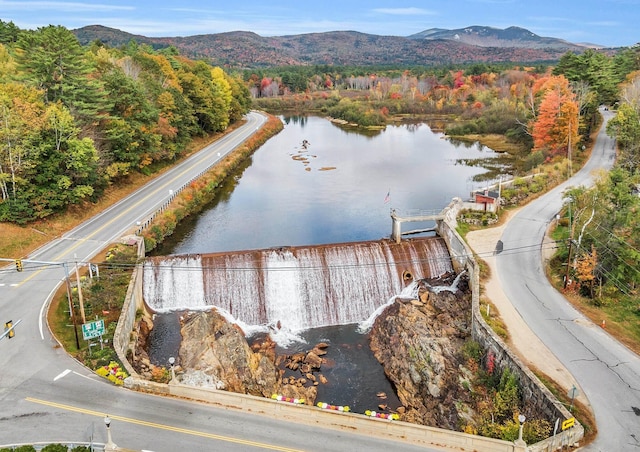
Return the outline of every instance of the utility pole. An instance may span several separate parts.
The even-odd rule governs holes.
[[[71,288],[69,271],[66,262],[61,265],[63,265],[65,271],[66,279],[65,277],[67,292],[67,296],[69,304],[72,321],[74,329],[75,338],[77,350],[80,350],[80,346],[79,339],[77,323],[75,314],[75,310],[73,306],[73,302],[71,294]]]
[[[563,287],[566,289],[569,281],[570,268],[572,256],[573,244],[573,231],[574,223],[572,220],[571,206],[572,198],[569,198],[568,210],[569,224],[569,242],[568,247],[569,245],[567,264]]]
[[[77,282],[77,286],[79,301],[80,312],[81,316],[82,324],[86,323],[86,319],[84,309],[83,298],[81,284],[81,280],[79,272],[79,267],[77,261],[75,265],[75,270]]]
[[[564,287],[566,290],[569,281],[570,265],[572,257],[572,244],[573,240],[571,236],[569,239],[569,250],[567,264],[565,276],[564,281]]]

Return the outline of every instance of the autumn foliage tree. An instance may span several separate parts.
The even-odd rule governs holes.
[[[534,145],[532,152],[541,151],[549,158],[557,155],[566,156],[574,149],[580,138],[578,133],[579,113],[579,108],[567,79],[563,76],[548,76],[538,81],[534,88],[534,96],[538,100],[537,114],[532,121],[530,127]]]
[[[593,244],[591,251],[582,255],[576,260],[575,271],[576,279],[580,282],[581,286],[584,290],[587,290],[591,298],[593,298],[593,292],[594,282],[596,278],[597,258],[597,251]]]
[[[98,43],[83,48],[72,32],[61,26],[48,26],[33,31],[21,30],[13,37],[12,28],[0,21],[0,90],[0,221],[23,223],[42,218],[64,210],[69,206],[97,200],[108,186],[122,181],[132,172],[150,173],[179,157],[194,137],[224,131],[231,122],[239,120],[250,108],[248,91],[239,80],[235,80],[221,69],[182,57],[173,49],[156,50],[133,42],[119,49],[108,48]]]

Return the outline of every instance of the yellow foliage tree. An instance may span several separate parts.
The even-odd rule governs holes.
[[[583,254],[577,259],[575,267],[575,275],[577,279],[583,287],[587,287],[589,290],[590,296],[593,297],[593,284],[596,278],[595,273],[597,265],[597,253],[592,244],[591,252]]]

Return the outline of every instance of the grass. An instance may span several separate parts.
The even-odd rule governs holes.
[[[483,297],[480,301],[480,311],[483,318],[492,330],[502,339],[507,343],[509,340],[508,328],[502,319],[498,310],[494,304],[489,300]]]
[[[129,283],[133,266],[136,261],[136,246],[117,245],[109,248],[107,252],[100,255],[103,259],[99,266],[100,278],[87,279],[83,274],[81,278],[81,287],[83,295],[83,303],[87,322],[100,318],[104,320],[106,333],[102,338],[111,343]],[[76,319],[74,328],[66,285],[62,285],[53,298],[47,317],[50,329],[58,341],[67,352],[90,368],[95,369],[117,359],[115,352],[108,346],[102,350],[95,347],[90,351],[89,342],[84,340],[82,336],[77,282],[73,281],[71,295]],[[110,257],[117,265],[108,264]]]
[[[516,143],[508,142],[503,135],[495,134],[468,134],[470,135],[458,136],[454,138],[470,142],[478,142],[482,145],[497,152],[506,152],[513,155],[517,155],[522,152],[522,145]]]

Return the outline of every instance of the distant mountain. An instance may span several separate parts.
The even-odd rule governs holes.
[[[541,49],[554,49],[564,51],[572,50],[575,51],[583,51],[589,47],[603,47],[601,46],[576,44],[560,39],[548,37],[542,37],[526,29],[514,26],[504,29],[482,26],[472,26],[464,28],[451,30],[437,28],[429,29],[413,35],[408,36],[412,39],[435,40],[451,40],[481,47],[518,48]]]
[[[98,41],[113,47],[123,46],[133,40],[159,48],[173,45],[188,57],[206,59],[215,65],[239,68],[253,68],[292,65],[354,65],[359,66],[382,65],[435,65],[480,62],[505,62],[528,63],[557,61],[567,51],[582,52],[588,47],[557,39],[540,37],[522,28],[513,27],[503,30],[487,27],[473,27],[457,30],[432,29],[407,37],[374,35],[351,31],[341,31],[272,37],[263,37],[251,32],[240,31],[183,37],[166,37],[154,38],[130,34],[119,30],[98,25],[72,30],[82,45]]]

